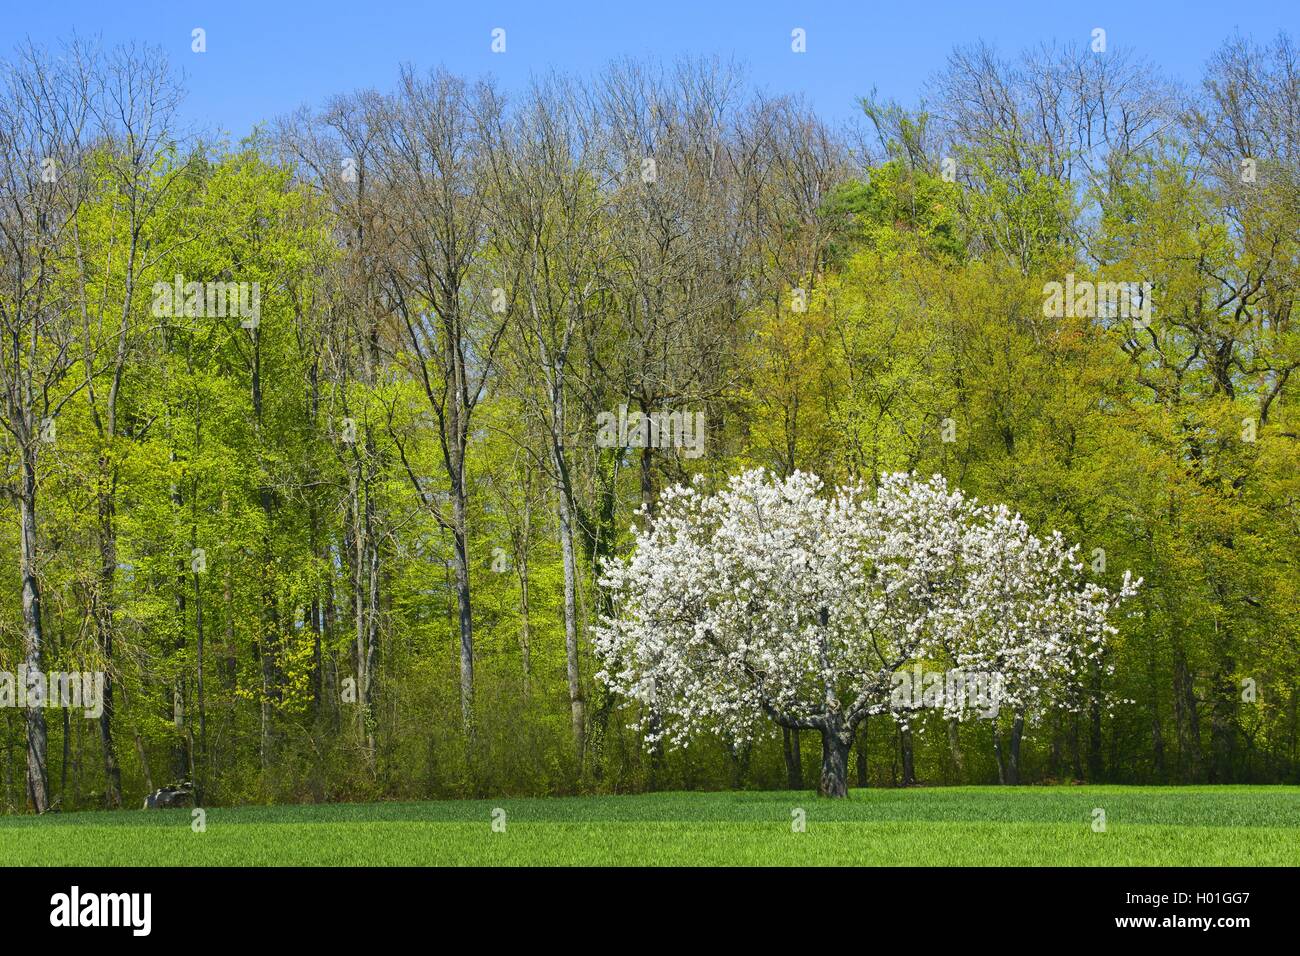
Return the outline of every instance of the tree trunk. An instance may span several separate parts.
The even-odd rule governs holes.
[[[1175,720],[1179,745],[1179,782],[1186,783],[1197,782],[1201,777],[1202,756],[1198,704],[1194,687],[1195,679],[1180,641],[1176,636],[1174,646],[1173,675]]]
[[[260,730],[260,758],[263,771],[270,768],[272,762],[273,734],[271,701],[278,693],[277,673],[280,644],[279,616],[273,571],[275,559],[272,543],[276,503],[263,453],[265,445],[263,431],[264,407],[261,371],[261,327],[254,327],[251,332],[252,349],[251,366],[251,403],[261,486],[258,492],[259,505],[265,520],[265,529],[261,535],[262,585],[262,616],[257,649],[260,657],[261,685]]]
[[[187,591],[189,585],[188,572],[193,558],[187,554],[178,554],[174,595],[177,627],[177,635],[170,651],[174,657],[181,657],[185,652],[188,608]],[[171,690],[172,705],[169,719],[176,731],[184,731],[186,726],[186,675],[179,673],[172,679]],[[174,782],[186,779],[190,762],[185,735],[181,733],[173,736],[170,749],[170,778]],[[178,514],[184,509],[185,500],[178,484],[173,483],[171,487],[171,501]],[[174,450],[170,455],[173,462],[178,460]]]
[[[653,450],[648,444],[640,450],[639,460],[640,468],[639,475],[642,504],[647,514],[653,516],[655,509],[655,502],[652,458]],[[642,401],[641,410],[643,415],[650,414],[650,411]]]
[[[1144,613],[1144,621],[1147,631],[1147,643],[1149,651],[1147,662],[1148,692],[1150,696],[1151,708],[1151,732],[1154,770],[1156,781],[1160,783],[1166,782],[1166,773],[1164,735],[1160,711],[1160,688],[1158,676],[1158,643],[1155,630],[1151,627],[1152,609],[1151,587],[1143,591]]]
[[[459,635],[460,687],[462,722],[467,757],[472,762],[475,736],[474,719],[474,673],[471,593],[468,549],[467,508],[463,483],[463,458],[458,457],[457,473],[453,481],[453,532],[455,556],[455,587],[457,599]]]
[[[21,467],[19,499],[20,533],[20,564],[22,588],[22,608],[24,628],[24,672],[19,679],[26,681],[30,673],[43,673],[43,626],[41,614],[41,595],[36,566],[37,536],[35,451],[29,447],[21,450]],[[33,702],[29,696],[26,709],[27,777],[28,796],[35,812],[44,813],[49,806],[47,755],[47,734],[42,701]]]
[[[577,573],[572,516],[572,505],[567,489],[562,485],[559,490],[560,504],[560,529],[563,569],[563,589],[566,668],[571,715],[571,724],[578,768],[581,768],[583,758],[585,723],[585,704],[581,690],[576,619],[576,577]]]
[[[991,723],[992,741],[997,769],[999,785],[1006,785],[1008,781],[1006,762],[1004,757],[997,720],[995,718]]]
[[[374,770],[377,754],[376,703],[379,663],[380,577],[381,571],[380,548],[374,499],[376,451],[371,446],[368,450],[368,463],[365,512],[365,535],[368,565],[366,577],[366,626],[364,648],[366,656],[367,706],[365,712],[366,751],[369,769]]]
[[[84,742],[84,721],[78,721],[74,723],[75,729],[75,745],[73,753],[73,795],[70,809],[81,809],[82,777]]]
[[[62,734],[62,759],[61,763],[59,795],[55,800],[67,808],[70,804],[65,800],[67,788],[67,782],[70,759],[71,737],[71,729],[69,709],[61,706]]]
[[[787,789],[794,790],[803,789],[803,780],[799,736],[798,730],[782,727],[783,751],[787,773]]]
[[[147,792],[151,793],[155,790],[151,771],[141,735],[137,729],[134,734],[134,740],[138,757],[142,768],[142,772],[145,782]]]
[[[1060,715],[1056,714],[1053,718],[1052,739],[1049,755],[1049,762],[1048,773],[1054,782],[1061,778],[1062,751],[1062,735]]]
[[[532,519],[530,491],[531,487],[531,472],[528,472],[525,487],[521,537],[515,556],[517,577],[519,582],[520,640],[523,700],[527,703],[531,695],[531,644],[532,640],[530,598],[530,552],[532,537]]]
[[[566,668],[571,715],[571,725],[577,764],[580,773],[583,762],[585,745],[585,702],[581,687],[577,621],[577,564],[575,550],[575,500],[564,443],[566,438],[565,382],[569,337],[567,331],[561,344],[553,353],[542,340],[542,355],[549,385],[550,419],[550,453],[558,497],[559,529],[563,569],[563,620],[565,636]]]
[[[322,651],[321,604],[318,585],[313,591],[310,602],[305,609],[305,622],[312,634],[312,657],[309,681],[311,689],[311,711],[313,718],[319,718],[321,712],[322,696]],[[308,527],[309,531],[308,551],[313,557],[322,559],[322,565],[328,561],[328,557],[322,554],[319,545],[319,521],[314,498],[309,505]]]
[[[1024,722],[1024,714],[1016,714],[1013,721],[1009,746],[1009,755],[1006,779],[1006,783],[1013,785],[1020,785],[1020,756]]]
[[[857,766],[856,773],[858,787],[866,789],[869,785],[868,766],[868,717],[863,717],[860,731],[857,736],[856,747],[856,762]]]
[[[837,729],[823,729],[822,734],[822,764],[817,795],[825,797],[848,797],[848,755],[852,739]]]
[[[959,783],[965,781],[965,770],[964,755],[960,746],[959,729],[959,722],[951,718],[947,723],[947,733],[950,750],[956,770]]]
[[[235,630],[235,616],[232,569],[234,561],[226,561],[223,576],[223,613],[224,643],[223,656],[219,665],[227,691],[233,691],[237,683],[238,661]],[[226,497],[223,492],[222,507],[224,519],[226,512]]]
[[[352,585],[353,649],[356,675],[356,723],[366,769],[374,771],[376,758],[375,702],[379,653],[378,640],[378,614],[380,558],[374,492],[376,481],[377,449],[371,428],[366,426],[362,451],[354,451],[354,469],[349,467],[349,497],[350,525],[345,531],[346,550],[350,557]]]
[[[1074,780],[1082,782],[1084,777],[1082,768],[1079,732],[1079,717],[1077,713],[1072,716],[1069,742],[1070,740],[1071,766]]]
[[[530,592],[529,570],[527,563],[522,563],[519,571],[521,628],[520,639],[523,700],[528,701],[531,695],[531,643],[532,639],[531,628]]]
[[[1237,782],[1235,773],[1238,729],[1238,688],[1234,679],[1236,663],[1232,650],[1232,632],[1226,623],[1215,620],[1214,641],[1215,668],[1210,684],[1210,725],[1211,753],[1209,782],[1213,784],[1226,784]]]
[[[599,449],[596,458],[596,486],[594,509],[585,511],[574,501],[579,510],[578,528],[591,571],[591,586],[596,611],[600,616],[613,613],[613,596],[599,583],[606,558],[611,555],[617,499],[616,493],[620,456],[617,449]],[[598,682],[594,688],[595,697],[591,723],[587,729],[586,741],[587,763],[597,780],[602,779],[606,769],[606,747],[609,719],[615,704],[615,696],[604,683]]]
[[[199,774],[194,773],[194,757],[192,733],[191,729],[190,751],[191,763],[191,780],[195,790],[195,806],[201,806],[205,804],[209,761],[207,749],[206,715],[205,668],[205,639],[202,597],[199,574],[194,572],[193,579],[195,602],[196,637],[197,700],[199,727],[199,745],[201,749],[199,760]]]
[[[368,654],[366,650],[366,636],[365,569],[369,565],[366,557],[365,530],[361,492],[362,464],[357,460],[355,473],[349,468],[349,494],[350,526],[344,529],[345,546],[351,578],[351,608],[352,626],[351,655],[355,663],[355,682],[356,725],[359,740],[366,741],[367,716],[369,703],[369,682],[367,672]]]
[[[98,503],[100,556],[99,588],[94,598],[96,628],[103,669],[105,673],[101,712],[98,721],[105,773],[105,803],[108,808],[121,807],[121,775],[112,734],[112,724],[114,713],[114,689],[112,675],[114,598],[117,557],[115,526],[115,508],[112,494],[105,485],[105,473],[114,473],[105,456],[101,455]]]
[[[912,731],[909,727],[901,730],[900,739],[902,758],[902,783],[904,787],[914,785],[916,781],[914,763],[913,742]]]
[[[1102,720],[1100,696],[1101,688],[1101,671],[1099,665],[1093,664],[1092,697],[1089,707],[1088,762],[1089,783],[1100,783],[1104,775],[1102,751]]]

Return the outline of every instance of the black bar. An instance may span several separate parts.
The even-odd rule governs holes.
[[[774,932],[840,933],[853,949],[877,949],[883,932],[913,940],[920,948],[941,940],[972,943],[1105,938],[1155,940],[1201,938],[1219,947],[1241,942],[1243,933],[1295,933],[1296,873],[1290,869],[955,869],[927,868],[819,869],[641,869],[231,868],[11,869],[0,869],[3,925],[12,940],[29,936],[114,938],[130,946],[272,942],[379,945],[421,932],[417,939],[450,945],[467,932],[488,941],[516,933],[539,944],[606,937],[605,950],[657,936],[675,946],[698,938],[688,925],[732,943],[747,938],[771,944]],[[136,936],[132,927],[52,927],[55,894],[69,895],[75,885],[83,905],[87,894],[150,893],[148,936]],[[1147,925],[1119,925],[1132,919],[1151,920]]]

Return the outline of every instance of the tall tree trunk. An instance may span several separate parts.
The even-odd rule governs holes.
[[[1059,780],[1061,776],[1062,754],[1062,732],[1059,712],[1053,716],[1052,735],[1052,740],[1049,753],[1049,763],[1048,774],[1054,780]]]
[[[353,622],[352,657],[355,663],[356,729],[369,766],[370,749],[364,745],[368,738],[370,677],[368,671],[365,573],[368,566],[365,523],[361,487],[361,461],[357,459],[355,471],[349,468],[350,500],[350,526],[345,529],[345,549],[351,576],[351,609]]]
[[[275,564],[272,541],[275,513],[275,502],[263,454],[263,426],[264,410],[261,371],[260,325],[251,329],[252,352],[251,367],[251,398],[259,473],[258,498],[266,529],[261,536],[262,582],[262,605],[258,644],[261,678],[260,739],[260,756],[263,772],[271,767],[273,755],[272,701],[277,692],[277,659],[280,637],[279,616],[273,571]]]
[[[312,635],[312,653],[309,682],[311,690],[311,712],[313,719],[319,719],[322,707],[322,617],[319,584],[312,589],[311,599],[304,612],[305,622]],[[319,520],[316,503],[314,499],[309,503],[308,529],[309,533],[308,548],[313,558],[321,561],[322,566],[328,566],[319,544]]]
[[[467,521],[467,505],[463,481],[463,458],[457,456],[456,472],[452,482],[453,512],[453,531],[455,558],[455,588],[457,600],[459,635],[460,691],[462,722],[467,756],[472,764],[475,747],[473,635]]]
[[[155,790],[150,767],[142,737],[137,729],[134,734],[134,741],[138,758],[142,768],[142,772],[146,786],[146,792],[151,793]]]
[[[801,750],[798,730],[782,727],[783,751],[787,774],[787,789],[794,790],[803,789],[803,775],[801,763]]]
[[[519,572],[521,630],[520,637],[522,680],[522,691],[525,702],[529,701],[531,694],[531,638],[530,580],[527,554],[520,559]]]
[[[14,762],[13,755],[13,742],[14,736],[11,731],[10,709],[5,708],[3,713],[5,758],[3,769],[5,803],[12,806],[16,801],[13,793],[14,789],[13,780],[14,776],[13,769]]]
[[[66,797],[68,773],[70,760],[71,735],[70,712],[67,706],[61,708],[62,738],[62,756],[60,774],[59,796],[55,798],[57,803],[61,803],[65,808],[69,803],[64,799]]]
[[[1158,678],[1157,633],[1152,626],[1152,590],[1149,586],[1143,590],[1144,621],[1147,637],[1147,678],[1151,712],[1151,729],[1153,760],[1156,781],[1162,783],[1166,782],[1165,750],[1162,723],[1160,712],[1160,687]]]
[[[1009,755],[1006,778],[1006,782],[1011,785],[1019,785],[1021,781],[1020,768],[1021,743],[1023,734],[1024,720],[1024,713],[1017,713],[1013,720],[1009,745]]]
[[[337,654],[332,650],[324,657],[322,683],[324,700],[328,703],[325,708],[332,728],[337,729],[340,721],[340,693]],[[333,581],[329,579],[325,585],[325,600],[322,614],[323,618],[323,631],[328,646],[332,647],[332,638],[338,631],[338,608]],[[328,559],[333,550],[326,546],[325,551]]]
[[[93,599],[97,641],[105,676],[102,697],[102,710],[97,720],[105,773],[105,805],[111,809],[122,806],[121,775],[112,734],[112,725],[115,707],[112,668],[114,635],[115,581],[117,565],[114,500],[111,486],[116,484],[116,470],[107,462],[107,456],[101,455],[98,500],[99,535],[100,555],[99,586]]]
[[[172,782],[187,779],[190,760],[185,732],[186,724],[185,676],[179,671],[172,681],[171,689],[172,703],[171,719],[174,729],[181,732],[172,738],[170,753],[170,774]],[[170,649],[172,654],[178,658],[185,653],[188,608],[187,595],[190,584],[189,578],[193,555],[178,555],[174,588],[176,616],[176,637]],[[172,504],[177,513],[182,512],[185,504],[179,485],[174,482],[171,487]],[[174,450],[170,456],[176,461]],[[191,539],[191,552],[194,546]]]
[[[196,572],[193,576],[195,607],[196,635],[197,701],[199,728],[199,742],[200,754],[198,760],[199,774],[194,774],[191,770],[191,779],[195,788],[195,806],[202,806],[205,801],[208,770],[206,719],[205,672],[205,637],[200,575]],[[191,767],[194,767],[193,741],[191,736]]]
[[[1179,745],[1179,776],[1182,783],[1199,782],[1203,764],[1198,706],[1195,689],[1195,680],[1187,659],[1180,635],[1176,633],[1174,637],[1173,656],[1173,696],[1175,720]]]
[[[262,770],[270,769],[273,758],[273,720],[272,703],[275,692],[275,656],[279,633],[277,609],[271,583],[270,536],[263,536],[263,547],[262,608],[258,631],[257,649],[260,671],[260,700],[259,715],[260,737],[259,752]]]
[[[653,471],[653,450],[648,444],[640,450],[639,465],[640,488],[643,507],[648,515],[653,515],[655,506]],[[641,409],[643,415],[647,415],[651,412],[643,404]]]
[[[234,600],[233,591],[233,561],[225,561],[223,569],[222,601],[223,615],[223,632],[224,646],[222,650],[222,658],[219,662],[220,673],[227,691],[233,691],[237,685],[238,665],[238,654],[236,645]],[[223,523],[228,520],[228,495],[223,489],[221,501],[221,507]]]
[[[1226,624],[1216,619],[1214,630],[1215,667],[1211,683],[1210,720],[1211,754],[1210,783],[1225,784],[1236,782],[1235,770],[1238,732],[1238,689],[1234,681],[1236,664],[1232,651],[1232,633]]]
[[[1090,783],[1098,783],[1103,779],[1104,771],[1102,751],[1101,666],[1094,662],[1092,677],[1092,692],[1089,707],[1088,759],[1088,774]]]
[[[24,673],[21,678],[25,682],[29,673],[43,673],[43,625],[41,611],[41,592],[37,574],[36,462],[34,449],[25,446],[21,451],[21,470],[19,478],[20,562],[24,632]],[[28,798],[35,812],[44,813],[49,807],[47,755],[47,732],[42,701],[33,702],[29,696],[26,709],[27,775]]]
[[[996,718],[990,722],[992,737],[992,742],[998,775],[998,785],[1006,785],[1008,781],[1008,774],[1001,741],[1001,736]]]
[[[959,722],[953,718],[947,721],[947,734],[950,751],[956,770],[959,782],[965,782],[965,768],[964,755],[960,745],[959,728]]]
[[[368,565],[366,577],[366,603],[364,645],[367,691],[365,714],[366,750],[369,767],[373,770],[377,759],[377,717],[376,700],[378,685],[381,561],[373,492],[374,482],[373,464],[375,457],[373,453],[367,456],[372,471],[368,472],[365,506],[365,537]]]
[[[613,601],[608,589],[600,586],[599,581],[605,559],[612,553],[620,449],[599,449],[596,458],[596,493],[592,512],[580,513],[579,529],[592,572],[592,590],[598,615],[607,615],[613,612]],[[605,749],[609,720],[615,704],[615,696],[606,685],[598,682],[595,688],[595,701],[586,741],[588,763],[598,780],[605,772]]]
[[[84,721],[75,721],[75,745],[73,755],[73,795],[70,807],[75,810],[81,808],[82,781],[84,742]]]
[[[1082,766],[1079,727],[1079,717],[1077,713],[1072,715],[1069,740],[1070,744],[1071,766],[1074,780],[1082,782],[1084,776]]]
[[[585,707],[580,680],[578,640],[576,622],[576,588],[577,574],[573,527],[572,503],[566,488],[560,487],[560,529],[564,580],[563,587],[566,668],[571,716],[571,725],[578,767],[582,766],[584,747],[585,719]]]
[[[586,722],[584,697],[581,684],[577,621],[577,567],[575,549],[575,509],[573,489],[564,445],[567,429],[564,391],[569,337],[567,333],[562,344],[553,353],[543,345],[543,358],[549,383],[550,417],[550,448],[558,495],[560,540],[563,566],[563,609],[566,657],[566,668],[571,716],[571,726],[577,763],[580,773],[584,758]]]
[[[869,717],[864,717],[857,735],[856,746],[856,774],[858,787],[864,789],[869,786],[868,761],[868,735]]]
[[[1149,680],[1148,684],[1151,695],[1151,732],[1154,770],[1157,782],[1165,783],[1167,775],[1165,760],[1165,751],[1161,718],[1160,716],[1158,686],[1154,665],[1149,668]]]
[[[913,735],[910,727],[900,729],[900,743],[902,758],[902,783],[904,787],[916,784],[913,745]]]

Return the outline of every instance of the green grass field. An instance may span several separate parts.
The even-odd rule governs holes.
[[[607,864],[738,865],[1300,865],[1300,787],[1141,788],[1137,787],[969,788],[853,791],[847,801],[833,801],[798,792],[669,793],[610,797],[515,799],[350,805],[214,808],[207,811],[205,832],[193,832],[190,810],[100,812],[0,818],[0,860],[5,865],[533,865]],[[1093,832],[1093,809],[1105,810],[1106,832]],[[505,831],[492,829],[494,808],[505,809]],[[795,808],[805,812],[806,830],[794,833]]]

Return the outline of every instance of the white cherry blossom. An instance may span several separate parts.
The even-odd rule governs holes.
[[[1066,700],[1114,630],[1107,618],[1137,587],[1127,576],[1116,594],[1083,579],[1083,567],[1058,533],[1038,539],[1018,515],[975,502],[937,476],[925,480],[903,473],[884,475],[874,493],[862,483],[827,491],[818,477],[797,472],[782,480],[760,469],[737,474],[718,493],[705,493],[702,483],[665,489],[653,525],[637,530],[631,555],[607,565],[603,581],[615,598],[615,611],[595,631],[601,680],[657,717],[646,725],[647,741],[685,745],[694,734],[712,732],[740,741],[779,727],[820,731],[824,743],[820,793],[839,797],[847,793],[847,756],[863,717],[889,709],[892,675],[920,661],[997,674],[1005,703],[1025,712]],[[963,717],[966,703],[944,699],[949,716]]]

